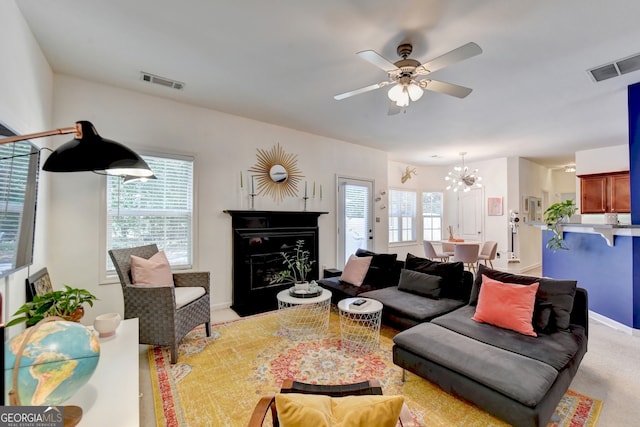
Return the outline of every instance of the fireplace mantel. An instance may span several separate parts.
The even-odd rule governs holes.
[[[248,228],[254,228],[255,219],[261,220],[262,218],[268,224],[273,224],[269,227],[276,227],[285,224],[285,226],[291,226],[291,220],[295,223],[301,222],[305,224],[313,223],[317,227],[317,219],[320,215],[327,214],[329,212],[311,211],[275,211],[253,210],[224,210],[223,212],[232,216],[233,220],[250,225]],[[310,220],[313,222],[308,222]]]
[[[277,293],[291,286],[291,283],[277,283],[272,280],[283,267],[281,252],[287,248],[292,248],[297,240],[305,240],[305,249],[309,251],[311,259],[315,261],[310,274],[311,278],[319,279],[318,258],[319,247],[318,240],[319,232],[318,217],[329,212],[291,211],[225,210],[232,218],[233,248],[233,309],[242,316],[277,309]]]

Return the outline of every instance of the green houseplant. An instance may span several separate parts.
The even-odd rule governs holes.
[[[7,327],[25,322],[28,327],[36,324],[45,317],[52,316],[58,316],[71,321],[79,321],[84,314],[84,302],[93,307],[93,301],[98,298],[85,289],[72,288],[66,285],[64,290],[54,291],[46,294],[34,296],[33,300],[22,305],[14,314],[15,318],[8,323]]]
[[[282,251],[281,254],[284,259],[283,262],[287,267],[287,268],[279,272],[273,282],[274,283],[279,283],[288,279],[296,283],[301,283],[306,281],[308,276],[315,261],[310,259],[310,251],[304,249],[304,240],[297,240],[293,252],[288,252]]]
[[[569,248],[564,240],[560,224],[568,222],[569,218],[575,214],[577,210],[577,208],[573,199],[570,199],[565,201],[552,204],[544,212],[545,219],[548,229],[552,231],[553,235],[546,244],[546,247],[554,252],[558,250],[568,250]]]

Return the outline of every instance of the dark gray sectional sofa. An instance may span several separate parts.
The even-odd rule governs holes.
[[[586,290],[576,287],[575,281],[559,280],[514,275],[481,267],[472,292],[470,304],[399,333],[394,337],[393,358],[397,365],[438,385],[448,392],[473,403],[484,410],[516,426],[546,426],[559,402],[569,386],[587,349],[588,325],[588,307]],[[483,274],[503,282],[529,285],[535,282],[540,282],[533,321],[537,327],[537,338],[472,320]]]
[[[438,385],[447,391],[516,426],[546,426],[559,402],[569,386],[587,349],[588,329],[588,308],[587,291],[577,287],[575,281],[516,275],[490,269],[481,264],[474,282],[472,273],[464,271],[462,263],[440,263],[411,255],[403,262],[388,258],[372,258],[373,275],[369,272],[363,286],[357,287],[340,281],[338,277],[321,280],[320,284],[332,290],[335,303],[344,298],[359,295],[383,302],[383,323],[402,331],[394,337],[393,358],[395,364]],[[534,337],[473,320],[482,283],[482,275],[501,282],[528,285],[539,283],[532,323],[538,336]],[[360,250],[359,256],[380,255]],[[387,261],[381,270],[381,260]]]

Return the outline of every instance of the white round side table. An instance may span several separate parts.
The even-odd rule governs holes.
[[[317,339],[325,336],[329,328],[330,306],[332,292],[321,287],[322,292],[319,296],[308,298],[292,296],[289,289],[283,290],[277,294],[278,307],[278,313],[280,325],[280,330],[282,334],[296,340],[309,339]]]
[[[379,341],[381,317],[383,306],[379,301],[368,298],[356,298],[349,298],[339,301],[338,306],[340,317],[340,324],[342,344],[345,349],[356,353],[371,353],[379,347]],[[353,301],[364,300],[364,304],[359,306],[353,305]]]

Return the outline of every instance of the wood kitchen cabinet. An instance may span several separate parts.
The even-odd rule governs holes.
[[[581,213],[586,214],[613,213],[630,213],[630,189],[629,172],[617,172],[604,174],[586,175],[580,176],[581,182]]]

